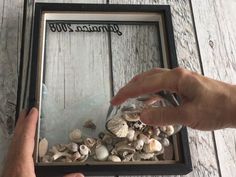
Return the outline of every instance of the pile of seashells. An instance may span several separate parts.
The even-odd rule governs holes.
[[[69,135],[71,142],[67,144],[59,144],[52,146],[48,151],[48,141],[44,138],[40,140],[38,152],[40,162],[50,163],[51,162],[80,162],[82,163],[89,160],[102,161],[122,162],[137,161],[144,161],[173,160],[174,150],[170,137],[182,128],[178,125],[172,125],[157,127],[146,125],[140,121],[140,115],[143,109],[154,107],[173,106],[168,98],[168,101],[164,95],[150,95],[147,97],[136,98],[134,104],[129,102],[116,109],[113,110],[106,123],[106,131],[100,133],[97,138],[86,137],[82,136],[81,130],[77,129],[73,130]],[[95,129],[96,129],[96,125],[94,125],[92,121],[87,121],[85,127]]]

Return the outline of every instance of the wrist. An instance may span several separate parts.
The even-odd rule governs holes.
[[[225,111],[228,111],[229,122],[229,126],[228,127],[232,128],[236,128],[236,85],[229,85],[230,89],[228,103],[228,109]]]

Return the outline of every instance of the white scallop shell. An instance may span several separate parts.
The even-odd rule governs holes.
[[[73,142],[77,143],[81,142],[81,138],[82,134],[81,130],[77,129],[74,129],[69,135],[70,140]]]
[[[48,142],[46,138],[44,138],[40,140],[39,145],[39,152],[38,153],[40,158],[46,155],[48,148]]]
[[[108,131],[109,131],[117,137],[126,137],[128,133],[128,128],[129,128],[126,121],[123,119],[119,117],[116,117],[111,119],[106,123],[106,127]]]

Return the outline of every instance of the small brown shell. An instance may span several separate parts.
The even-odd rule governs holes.
[[[83,127],[95,130],[96,129],[96,125],[94,124],[92,120],[89,120],[85,122],[83,126]]]

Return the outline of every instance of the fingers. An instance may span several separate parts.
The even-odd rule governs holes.
[[[84,177],[84,175],[80,173],[72,173],[74,174],[70,174],[63,176],[66,177]]]
[[[29,113],[25,119],[24,133],[29,137],[33,137],[34,139],[36,128],[38,117],[38,110],[36,108],[32,108]]]
[[[141,117],[141,121],[146,124],[151,125],[163,126],[165,125],[180,124],[185,125],[185,123],[184,121],[186,116],[184,112],[184,109],[180,106],[178,107],[170,107],[154,108],[148,109],[142,112]]]
[[[27,110],[23,110],[20,114],[18,119],[17,122],[15,130],[15,132],[17,135],[19,131],[20,132],[21,131],[24,124],[24,122],[23,124],[25,117],[26,119],[27,114]]]
[[[125,101],[126,99],[136,97],[141,95],[160,91],[161,90],[166,90],[177,91],[178,89],[179,75],[174,72],[175,71],[169,70],[171,71],[156,73],[158,74],[149,75],[142,79],[135,82],[131,82],[121,89],[117,94],[110,102],[114,105],[118,105]]]
[[[166,71],[169,71],[169,69],[163,68],[154,68],[150,70],[137,75],[132,79],[131,80],[129,83],[132,82],[136,82],[136,81],[144,79],[147,75],[148,76],[159,73]]]

